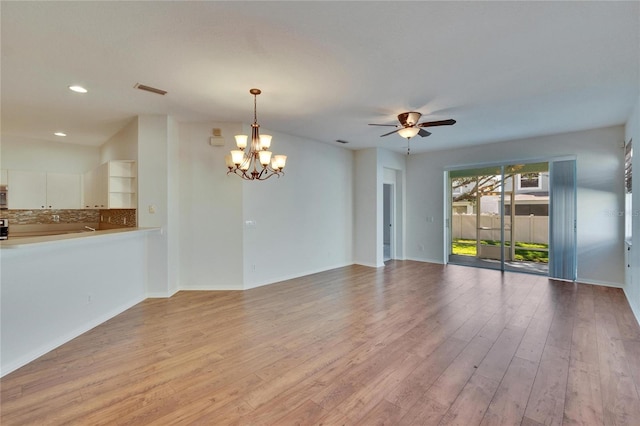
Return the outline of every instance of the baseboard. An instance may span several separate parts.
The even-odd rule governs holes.
[[[242,286],[222,286],[218,285],[210,286],[195,286],[185,285],[180,287],[179,291],[240,291],[244,290]]]
[[[584,279],[580,278],[577,278],[575,282],[581,284],[585,284],[602,286],[609,287],[620,288],[624,288],[624,285],[620,283],[605,282],[589,280]]]
[[[147,293],[147,298],[169,298],[176,294],[177,292],[181,290],[182,289],[177,289],[171,293],[165,293],[153,292]]]
[[[0,377],[4,376],[31,362],[53,350],[94,328],[129,309],[139,303],[145,300],[145,297],[141,297],[131,301],[100,316],[64,335],[44,344],[40,347],[28,353],[14,361],[2,366]]]
[[[383,263],[380,265],[378,265],[366,262],[354,262],[353,264],[367,267],[376,268],[384,267],[384,263]]]
[[[284,281],[314,274],[331,270],[353,265],[355,263],[343,263],[313,270],[305,271],[305,272],[287,275],[271,279],[261,282],[253,283],[249,284],[245,284],[244,290],[247,290],[268,285],[278,283]]]
[[[628,293],[627,294],[626,288],[623,288],[624,293],[628,303],[635,317],[638,324],[640,325],[640,306],[639,306],[635,303],[633,303],[632,299]]]
[[[407,257],[406,260],[421,262],[426,263],[431,263],[444,265],[446,263],[439,259],[419,258],[417,258]]]

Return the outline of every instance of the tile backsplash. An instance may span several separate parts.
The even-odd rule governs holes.
[[[99,210],[99,214],[98,221],[102,224],[108,224],[114,227],[137,227],[136,214],[136,209],[109,209],[107,210]]]
[[[26,210],[9,210],[0,211],[0,217],[4,218],[9,220],[9,225],[25,225],[44,224],[67,223],[78,223],[99,222],[100,214],[98,210],[70,209],[48,209]]]
[[[105,224],[107,228],[126,227],[137,227],[136,214],[136,209],[114,209],[102,210],[80,209],[48,209],[26,210],[14,210],[10,209],[0,211],[0,218],[9,219],[9,226],[14,225],[32,225],[78,223],[101,223]]]

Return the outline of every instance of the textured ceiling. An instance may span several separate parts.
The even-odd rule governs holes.
[[[433,128],[431,137],[412,140],[412,153],[592,128],[625,123],[638,96],[640,83],[640,2],[131,2],[1,2],[1,62],[2,135],[60,141],[51,134],[59,129],[69,134],[65,142],[99,146],[137,114],[170,114],[182,121],[252,121],[252,86],[264,91],[258,99],[258,120],[264,128],[334,144],[337,138],[349,141],[348,148],[384,147],[404,152],[407,143],[397,135],[379,138],[387,130],[367,123],[395,123],[397,113],[413,110],[423,113],[423,121],[456,118],[456,126]],[[169,91],[164,97],[133,89],[137,82]],[[80,96],[66,89],[71,83],[87,86],[89,93]]]

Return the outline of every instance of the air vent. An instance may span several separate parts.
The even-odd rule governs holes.
[[[335,141],[342,144],[348,144],[349,142],[347,141],[338,139],[338,140]]]
[[[168,92],[163,90],[156,88],[148,86],[138,83],[134,84],[134,88],[154,93],[161,95],[164,95]]]

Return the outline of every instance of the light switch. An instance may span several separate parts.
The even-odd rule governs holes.
[[[156,210],[156,206],[154,205],[149,205],[148,208],[148,212],[151,214],[155,214]]]

